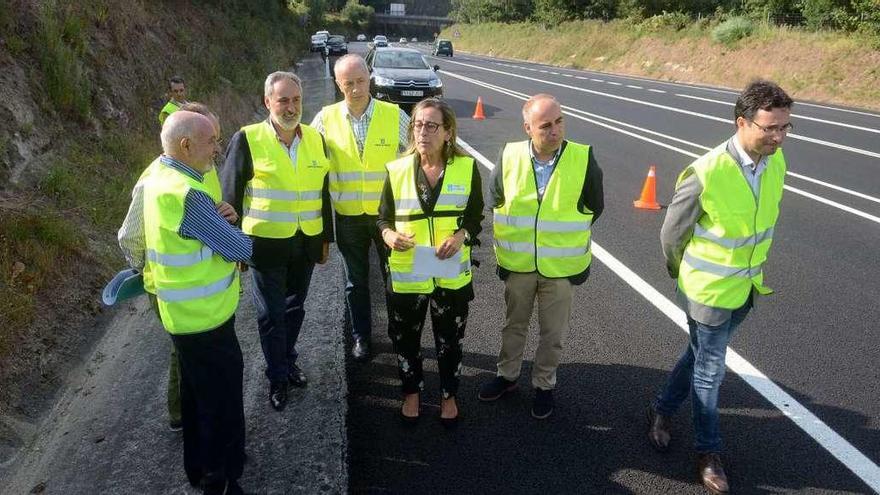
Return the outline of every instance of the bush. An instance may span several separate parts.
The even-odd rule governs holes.
[[[663,12],[662,14],[653,16],[646,19],[639,24],[640,29],[653,32],[674,30],[679,31],[684,29],[690,25],[693,21],[689,15],[682,12]]]
[[[81,57],[85,50],[85,37],[81,22],[73,20],[73,12],[68,12],[63,23],[59,21],[57,14],[58,10],[54,2],[45,2],[39,10],[39,17],[37,41],[39,63],[45,78],[46,89],[52,103],[64,113],[84,121],[89,117],[91,108],[91,84],[84,67]]]
[[[711,35],[713,40],[718,43],[731,44],[743,38],[750,36],[754,32],[755,28],[753,22],[746,18],[742,17],[733,17],[713,28]]]

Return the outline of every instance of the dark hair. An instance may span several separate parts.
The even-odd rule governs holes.
[[[169,90],[171,86],[171,84],[185,84],[185,82],[184,78],[178,75],[174,75],[176,76],[172,76],[169,80]]]
[[[741,117],[749,120],[753,119],[758,110],[762,110],[769,111],[774,108],[784,108],[789,109],[793,105],[793,101],[787,93],[780,87],[771,81],[758,79],[749,83],[737,99],[734,110],[735,119]]]

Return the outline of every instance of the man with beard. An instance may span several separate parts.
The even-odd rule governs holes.
[[[223,198],[242,214],[241,227],[254,241],[253,255],[249,264],[253,268],[254,294],[261,345],[266,361],[270,404],[275,410],[282,411],[287,403],[288,384],[305,388],[308,379],[296,363],[297,355],[295,346],[305,314],[304,307],[314,265],[326,263],[333,236],[332,210],[328,180],[329,163],[323,137],[311,127],[301,123],[302,105],[302,86],[299,77],[292,73],[278,71],[267,76],[264,88],[264,103],[270,114],[267,120],[244,127],[231,138],[221,176]]]

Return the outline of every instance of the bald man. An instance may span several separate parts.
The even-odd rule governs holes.
[[[204,493],[240,493],[237,481],[243,472],[245,431],[242,392],[243,368],[242,355],[234,329],[234,315],[238,305],[240,284],[236,262],[249,260],[252,250],[252,241],[227,221],[217,210],[210,188],[205,182],[205,174],[211,171],[218,144],[214,126],[209,117],[188,111],[178,111],[167,117],[160,135],[164,152],[157,167],[143,184],[143,220],[146,245],[146,266],[163,326],[171,336],[178,355],[181,374],[181,395],[184,443],[184,468],[191,485],[201,487]]]
[[[517,387],[533,306],[537,298],[540,335],[532,373],[532,384],[535,391],[531,415],[538,420],[552,415],[554,407],[553,391],[564,338],[569,331],[573,286],[582,284],[589,276],[591,227],[602,213],[604,205],[601,173],[591,147],[565,140],[565,124],[560,104],[552,95],[538,94],[530,98],[523,106],[523,128],[529,140],[504,145],[492,174],[491,189],[494,207],[495,251],[499,276],[505,283],[506,318],[502,331],[502,345],[495,378],[481,386],[479,400],[494,401]]]
[[[118,232],[118,244],[131,268],[144,272],[146,253],[143,220],[143,186],[149,176],[161,167],[160,158],[156,157],[142,173],[132,190],[131,200],[127,214]],[[179,366],[176,352],[172,346],[167,388],[167,399],[168,421],[170,430],[176,432],[182,431],[182,418],[180,396]],[[216,203],[215,207],[228,222],[234,225],[238,220],[238,214],[229,204],[221,201],[220,185],[216,169],[212,167],[203,177],[211,197]],[[206,105],[196,102],[188,102],[179,109],[207,116],[211,123],[219,146],[221,133],[219,119]],[[152,286],[149,273],[144,273],[146,291],[153,309],[158,317],[158,309],[155,299],[155,291]],[[219,156],[220,150],[218,145],[214,160]]]
[[[338,247],[343,257],[346,270],[345,298],[353,336],[352,357],[358,361],[367,361],[371,354],[371,307],[369,285],[369,249],[372,242],[382,264],[382,279],[387,279],[386,261],[387,251],[377,226],[379,201],[386,174],[385,164],[397,158],[398,153],[406,148],[409,117],[397,105],[373,99],[370,94],[370,77],[365,61],[360,55],[350,54],[339,58],[334,66],[335,81],[344,97],[343,101],[323,108],[313,119],[312,126],[324,135],[330,152],[330,188],[335,214]]]

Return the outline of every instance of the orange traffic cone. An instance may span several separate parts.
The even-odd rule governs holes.
[[[476,105],[474,114],[472,118],[475,120],[484,120],[485,118],[482,100],[479,96]]]
[[[651,165],[646,179],[643,186],[640,198],[634,202],[634,207],[642,209],[649,209],[656,210],[661,208],[656,199],[656,173],[655,166]]]

